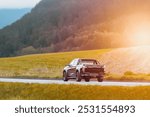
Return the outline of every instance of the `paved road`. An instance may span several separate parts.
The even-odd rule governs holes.
[[[15,83],[13,82],[22,83],[31,83],[36,84],[34,83],[43,84],[67,84],[65,85],[71,84],[86,85],[92,85],[107,86],[150,86],[150,83],[132,82],[111,82],[105,81],[101,83],[96,81],[92,81],[87,83],[87,82],[84,81],[80,82],[80,83],[73,80],[68,82],[65,82],[61,80],[49,80],[33,79],[21,79],[5,78],[0,78],[0,82],[10,82]]]

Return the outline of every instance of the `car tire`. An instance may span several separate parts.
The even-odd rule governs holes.
[[[68,78],[67,72],[64,71],[63,74],[63,79],[66,83],[69,79]]]
[[[85,80],[86,82],[90,82],[90,78],[86,77],[88,78],[85,78]]]
[[[77,82],[81,82],[82,78],[80,73],[78,72],[76,72],[76,80]]]
[[[97,78],[98,82],[103,82],[103,77],[99,77]]]

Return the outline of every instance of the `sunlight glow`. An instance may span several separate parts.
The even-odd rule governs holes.
[[[135,15],[134,17],[130,17],[130,18],[127,25],[125,33],[127,39],[131,40],[132,42],[140,44],[140,43],[143,44],[148,44],[146,43],[150,42],[150,21],[148,17],[145,16],[147,15]]]
[[[130,34],[130,38],[134,39],[134,40],[142,42],[142,41],[146,41],[150,40],[150,27],[142,27],[138,26],[140,27],[136,26],[138,27],[134,30],[133,31],[131,35]]]

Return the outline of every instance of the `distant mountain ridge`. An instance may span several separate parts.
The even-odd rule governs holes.
[[[8,25],[10,25],[21,18],[23,16],[27,13],[29,13],[31,10],[31,8],[23,8],[21,9],[0,9],[0,29]]]
[[[30,13],[25,15],[19,20],[11,25],[6,27],[0,31],[0,57],[9,56],[14,56],[28,54],[39,53],[58,52],[62,51],[85,50],[105,48],[121,47],[126,46],[127,39],[122,38],[122,33],[126,24],[127,20],[126,20],[128,16],[138,12],[143,12],[145,13],[150,11],[150,0],[42,0],[36,7],[32,9]]]

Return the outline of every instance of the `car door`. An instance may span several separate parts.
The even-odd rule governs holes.
[[[78,61],[78,59],[76,59],[72,61],[69,66],[68,73],[69,76],[75,78],[76,76],[76,68]]]

